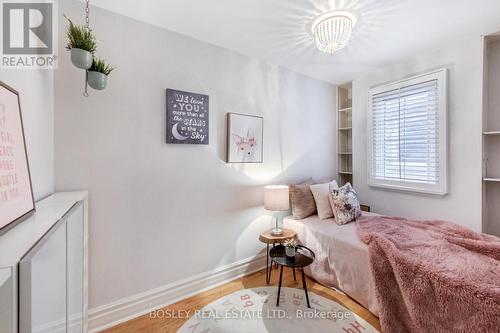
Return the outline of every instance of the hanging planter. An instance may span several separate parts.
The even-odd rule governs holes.
[[[70,19],[65,16],[69,23],[67,30],[68,43],[67,44],[66,49],[71,52],[71,60],[74,65],[78,68],[83,69],[89,69],[92,64],[93,55],[96,49],[96,41],[91,29],[87,26],[79,26],[74,24]]]
[[[93,71],[89,71],[88,76],[88,83],[90,87],[96,90],[103,90],[106,88],[107,82],[107,77],[105,74],[98,72]]]
[[[71,52],[71,60],[73,64],[77,67],[81,69],[88,69],[91,67],[92,63],[92,53],[89,52],[83,49],[77,48],[72,48],[70,52]]]
[[[79,26],[74,24],[69,18],[65,16],[69,23],[67,30],[67,34],[68,42],[66,47],[71,53],[71,61],[76,67],[85,70],[85,88],[83,94],[84,97],[88,97],[88,85],[97,90],[102,90],[106,88],[108,75],[115,69],[101,59],[94,57],[97,46],[96,39],[90,27],[90,9],[89,0],[85,0],[85,26]]]
[[[102,59],[94,57],[92,65],[88,71],[88,75],[87,80],[90,87],[96,90],[102,90],[106,88],[107,83],[107,79],[109,75],[114,69]]]

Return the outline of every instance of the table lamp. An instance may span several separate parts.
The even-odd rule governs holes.
[[[271,231],[271,234],[276,236],[284,234],[281,227],[282,223],[282,217],[280,212],[289,210],[289,190],[288,186],[284,185],[274,185],[270,186],[264,186],[264,207],[265,209],[273,212],[273,221],[275,221],[274,225]]]

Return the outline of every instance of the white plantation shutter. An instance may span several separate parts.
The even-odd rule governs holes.
[[[369,185],[444,194],[446,191],[446,71],[442,70],[384,86],[375,88],[370,91],[370,103],[371,115],[369,132],[369,159],[371,166],[369,172]]]

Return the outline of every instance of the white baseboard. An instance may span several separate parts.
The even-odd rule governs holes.
[[[74,314],[70,314],[68,322],[66,322],[66,317],[61,319],[39,325],[33,328],[33,333],[54,333],[77,332],[81,332],[83,324],[83,313],[78,313]],[[65,325],[68,324],[68,327]]]
[[[263,254],[258,256],[245,259],[234,263],[219,267],[211,271],[200,274],[195,276],[153,289],[98,307],[89,310],[89,332],[94,333],[146,314],[153,310],[161,308],[204,291],[210,289],[259,270],[265,268],[265,263],[266,255]]]

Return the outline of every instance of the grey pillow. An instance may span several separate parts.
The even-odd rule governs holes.
[[[316,207],[314,199],[310,187],[314,181],[310,180],[303,183],[295,185],[289,185],[289,190],[292,212],[294,219],[302,219],[311,215],[316,212]]]
[[[345,224],[354,220],[361,215],[361,211],[359,201],[357,195],[355,191],[352,187],[350,183],[346,183],[346,184],[338,189],[331,189],[330,194],[330,201],[332,210],[334,214],[335,222],[340,225]]]

